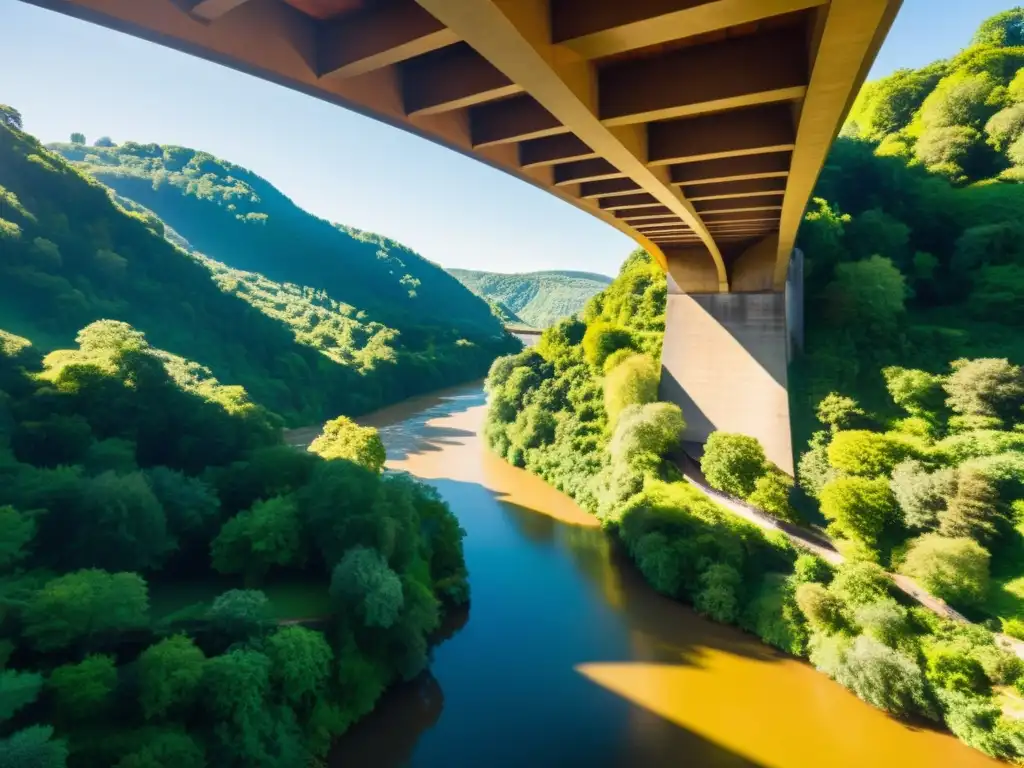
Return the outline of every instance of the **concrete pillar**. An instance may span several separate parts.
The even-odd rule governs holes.
[[[662,364],[660,398],[680,405],[687,425],[683,441],[702,444],[712,431],[738,432],[756,437],[764,447],[768,458],[788,474],[793,475],[793,463],[787,376],[789,338],[786,294],[781,292],[743,293],[684,293],[670,274]]]

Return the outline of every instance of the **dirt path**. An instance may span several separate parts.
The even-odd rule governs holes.
[[[689,483],[727,510],[765,530],[783,532],[794,544],[819,556],[833,565],[840,565],[846,560],[827,538],[809,529],[777,520],[766,513],[712,488],[707,483],[695,462],[687,457],[679,465]],[[912,579],[901,574],[888,573],[896,587],[924,607],[944,618],[970,624],[968,619],[937,597],[929,593]],[[1024,660],[1024,642],[1001,633],[994,633],[998,645]]]

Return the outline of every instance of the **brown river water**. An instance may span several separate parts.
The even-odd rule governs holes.
[[[487,452],[480,435],[486,404],[478,383],[408,401],[360,420],[378,427],[388,450],[388,467],[407,471],[438,488],[466,529],[465,550],[472,590],[469,613],[451,618],[447,639],[434,650],[429,673],[386,694],[373,712],[340,740],[329,764],[335,768],[562,766],[673,766],[727,768],[993,768],[1000,765],[942,732],[906,725],[865,704],[808,665],[776,651],[736,629],[705,620],[685,606],[655,594],[613,548],[609,539],[570,498]]]

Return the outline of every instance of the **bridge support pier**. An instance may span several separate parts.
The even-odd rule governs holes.
[[[687,424],[683,442],[703,444],[712,431],[736,432],[753,436],[761,442],[769,459],[791,476],[794,470],[788,392],[788,365],[794,341],[799,339],[799,314],[793,291],[744,293],[683,292],[670,271],[660,391],[660,399],[680,405]]]

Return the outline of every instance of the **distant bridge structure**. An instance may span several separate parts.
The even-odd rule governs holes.
[[[779,466],[792,470],[785,368],[792,311],[787,318],[786,286],[799,223],[827,153],[900,6],[900,0],[24,0],[185,51],[344,106],[466,154],[542,188],[624,232],[652,254],[669,274],[670,293],[664,358],[663,396],[680,402],[686,412],[691,441],[716,428],[756,435]]]

